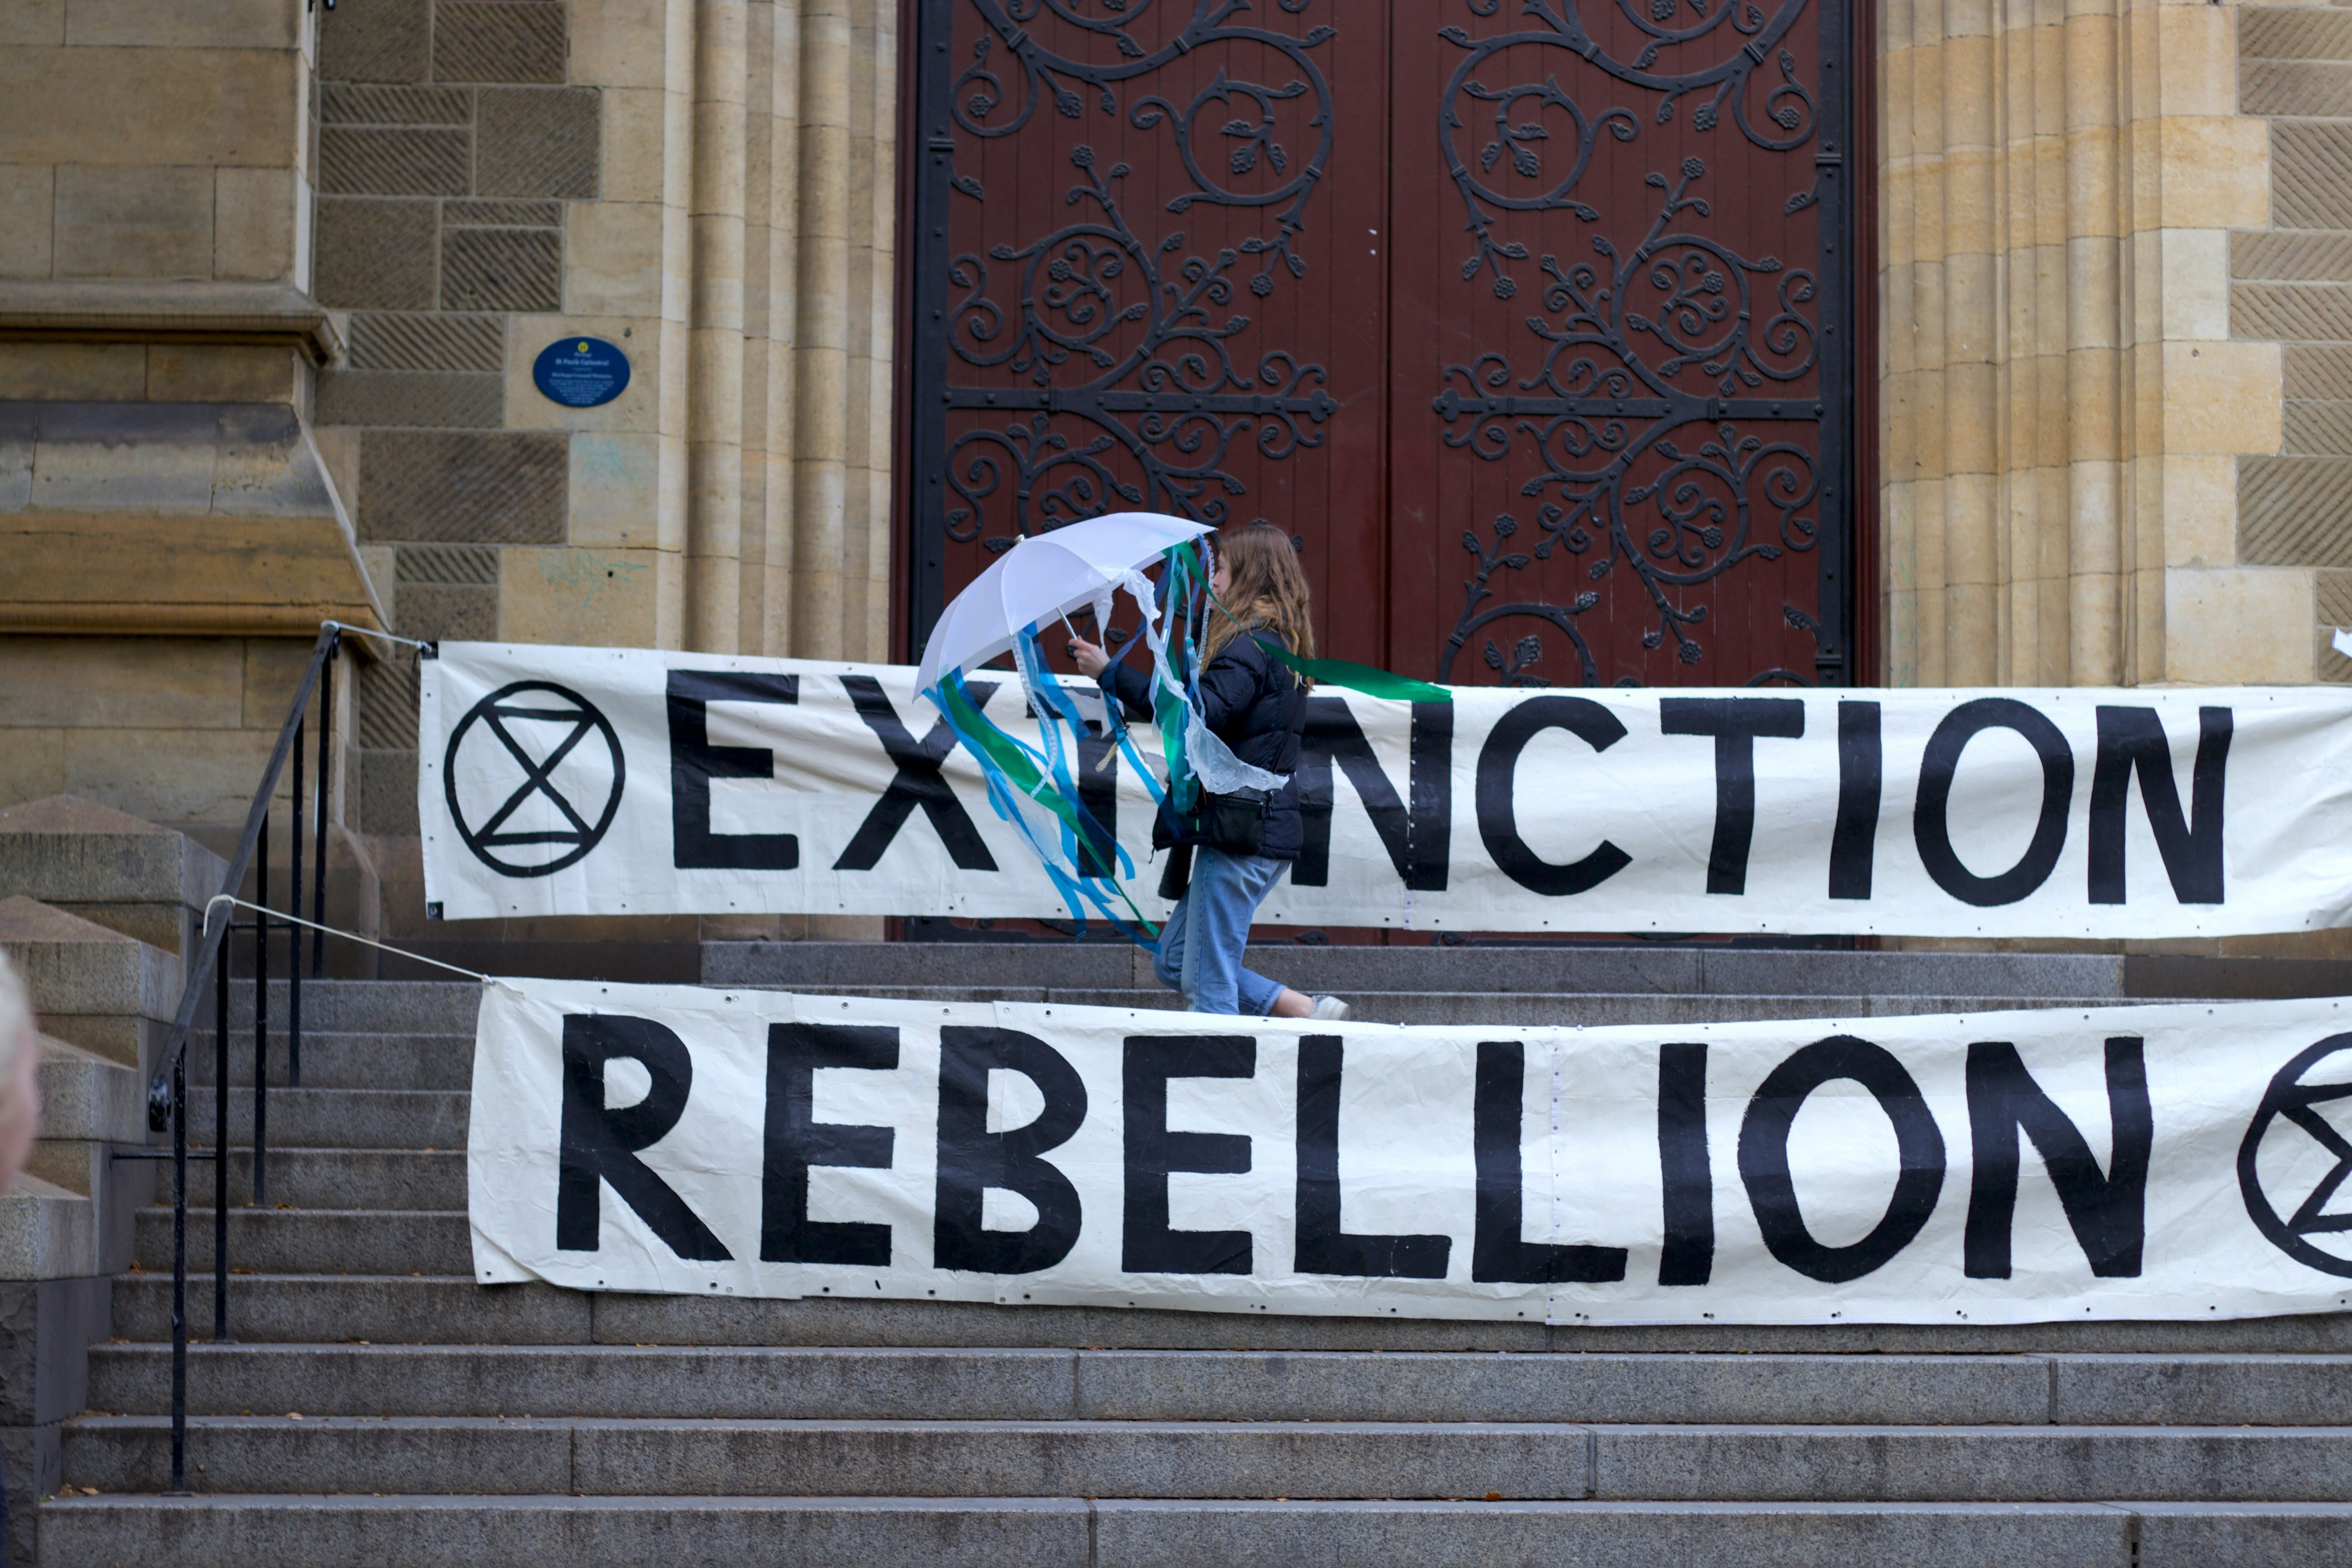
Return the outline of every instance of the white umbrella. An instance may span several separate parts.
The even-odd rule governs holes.
[[[1165,514],[1127,511],[1069,524],[1046,534],[1021,539],[950,604],[929,638],[919,670],[918,689],[929,690],[947,670],[967,670],[1013,648],[1027,631],[1071,610],[1108,599],[1111,590],[1171,547],[1213,531],[1208,526]]]

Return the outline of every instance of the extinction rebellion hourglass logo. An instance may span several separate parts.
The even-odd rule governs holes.
[[[445,756],[443,776],[450,818],[465,845],[480,862],[506,877],[544,877],[580,861],[600,843],[616,816],[626,776],[623,752],[613,726],[604,714],[576,691],[555,683],[533,680],[510,683],[480,700],[455,728]]]
[[[2352,1278],[2352,1194],[2342,1191],[2352,1173],[2352,1034],[2337,1034],[2295,1055],[2273,1078],[2241,1145],[2237,1163],[2242,1193],[2250,1216],[2269,1240],[2299,1262],[2329,1273]]]

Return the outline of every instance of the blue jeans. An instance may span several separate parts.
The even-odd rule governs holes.
[[[1202,846],[1195,850],[1189,888],[1166,921],[1154,959],[1154,973],[1162,984],[1184,994],[1190,1011],[1210,1014],[1268,1016],[1284,986],[1244,968],[1241,963],[1255,909],[1290,866],[1286,861],[1260,857],[1237,857]]]

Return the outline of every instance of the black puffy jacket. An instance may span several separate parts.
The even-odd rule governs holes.
[[[1304,842],[1296,775],[1307,705],[1297,676],[1271,658],[1262,644],[1285,645],[1276,633],[1255,630],[1234,637],[1203,668],[1198,687],[1203,722],[1244,763],[1290,777],[1273,803],[1265,825],[1262,856],[1279,860],[1296,860]],[[1150,720],[1149,672],[1124,661],[1106,669],[1099,682],[1135,722]],[[1154,847],[1163,847],[1196,840],[1163,805],[1154,828]]]

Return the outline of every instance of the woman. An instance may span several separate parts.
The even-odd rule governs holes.
[[[1205,608],[1199,689],[1202,721],[1244,763],[1289,776],[1297,765],[1308,684],[1270,656],[1266,648],[1278,646],[1304,658],[1315,657],[1308,588],[1287,535],[1263,521],[1216,535],[1212,587],[1217,602]],[[1182,993],[1194,1012],[1344,1020],[1349,1008],[1335,997],[1308,997],[1244,968],[1242,960],[1255,910],[1300,851],[1303,835],[1294,777],[1267,804],[1259,849],[1252,854],[1232,853],[1202,842],[1197,825],[1180,822],[1164,805],[1154,829],[1154,845],[1191,858],[1189,886],[1176,870],[1181,896],[1162,931],[1153,967],[1160,983]],[[1138,721],[1150,718],[1149,675],[1130,663],[1111,665],[1104,648],[1074,636],[1066,649],[1079,668]]]

